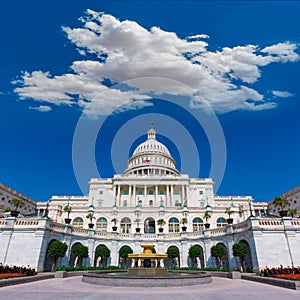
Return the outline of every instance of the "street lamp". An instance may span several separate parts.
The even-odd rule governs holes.
[[[253,213],[252,212],[251,200],[249,198],[248,203],[250,211],[250,217],[254,217]]]

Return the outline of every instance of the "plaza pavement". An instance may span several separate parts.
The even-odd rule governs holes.
[[[213,278],[213,283],[195,286],[183,287],[147,288],[119,287],[112,287],[96,285],[81,282],[81,276],[62,279],[50,279],[0,288],[0,300],[4,299],[15,300],[13,299],[31,300],[40,299],[38,300],[57,299],[61,300],[68,299],[92,300],[97,299],[114,300],[118,299],[131,300],[193,300],[200,299],[211,300],[215,299],[230,300],[240,299],[244,300],[253,299],[280,300],[284,299],[289,300],[300,300],[300,289],[299,291],[243,280],[235,280],[220,278]]]

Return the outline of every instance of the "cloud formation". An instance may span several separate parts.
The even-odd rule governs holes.
[[[35,107],[29,107],[29,109],[36,110],[40,112],[47,112],[52,110],[51,107],[42,105],[41,106]]]
[[[271,92],[273,93],[272,94],[277,97],[285,98],[290,97],[295,95],[287,91],[281,91],[275,90]]]
[[[38,101],[59,105],[75,105],[87,110],[84,112],[90,115],[106,114],[113,109],[129,101],[128,109],[148,105],[149,90],[158,96],[164,94],[187,96],[192,107],[203,107],[203,103],[207,102],[216,112],[223,113],[235,110],[261,110],[276,107],[276,102],[264,98],[263,93],[250,86],[261,78],[261,68],[272,63],[279,63],[295,62],[299,60],[299,55],[295,52],[297,48],[296,44],[288,42],[271,45],[264,48],[254,45],[237,46],[232,48],[226,47],[216,51],[210,51],[207,41],[209,37],[205,34],[199,34],[182,39],[173,32],[168,32],[154,26],[149,30],[132,21],[121,21],[108,14],[87,10],[85,17],[81,18],[82,27],[78,28],[62,27],[68,38],[76,47],[83,57],[82,61],[74,61],[70,67],[71,73],[54,76],[47,72],[37,71],[30,73],[24,71],[19,80],[14,83],[18,85],[14,90],[21,99],[32,98]],[[152,85],[142,84],[137,81],[133,87],[129,85],[127,90],[115,89],[113,85],[129,80],[144,77],[158,77],[173,80],[174,84],[155,83],[155,90]],[[189,89],[178,88],[176,81],[185,84]],[[278,91],[273,91],[273,95],[278,97]]]

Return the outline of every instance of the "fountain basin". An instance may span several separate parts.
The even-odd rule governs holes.
[[[118,270],[116,271],[91,271],[83,274],[82,281],[87,283],[108,286],[115,286],[138,287],[158,287],[181,286],[187,286],[203,284],[212,283],[212,276],[205,272],[191,271],[168,271],[166,276],[157,276],[133,275],[129,275],[127,270]]]

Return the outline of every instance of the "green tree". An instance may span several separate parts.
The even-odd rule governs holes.
[[[61,242],[57,240],[52,240],[54,241],[51,241],[48,247],[47,256],[49,257],[53,257],[53,261],[51,271],[54,271],[57,261],[58,257],[64,257],[66,253],[68,247],[66,243]]]
[[[88,257],[88,247],[83,245],[79,243],[76,243],[72,248],[72,252],[76,258],[75,257],[75,261],[74,266],[76,267],[78,265],[78,261],[85,257]]]
[[[293,218],[294,216],[298,214],[298,209],[294,208],[296,209],[289,208],[287,213],[288,215],[289,216]]]
[[[110,257],[110,253],[111,253],[109,249],[105,246],[103,245],[96,247],[96,255],[97,257],[101,257],[101,265],[103,265],[104,260],[105,260]]]
[[[167,254],[169,259],[170,259],[172,267],[173,266],[178,266],[176,265],[175,264],[176,258],[180,257],[179,256],[179,249],[175,246],[170,246],[167,250]]]
[[[67,218],[69,219],[70,211],[71,213],[72,209],[70,205],[66,205],[64,208],[64,212],[68,213],[67,214]]]
[[[228,218],[232,217],[231,216],[234,212],[231,207],[227,207],[225,211],[226,214],[228,214]]]
[[[239,257],[242,267],[244,273],[245,271],[246,273],[245,258],[247,254],[247,247],[245,243],[241,242],[234,244],[232,248],[233,252],[233,254],[235,257]]]
[[[91,224],[94,218],[95,220],[94,213],[93,212],[89,212],[86,216],[87,219],[91,221],[90,222]]]
[[[15,210],[17,210],[17,209],[22,207],[24,204],[21,199],[17,198],[13,198],[15,199],[12,199],[10,203],[14,206]]]
[[[205,210],[204,217],[205,221],[206,219],[206,223],[208,223],[208,221],[211,217],[211,216],[210,212],[206,211]]]
[[[189,257],[192,258],[192,263],[193,267],[196,263],[197,266],[196,261],[196,260],[199,256],[199,259],[202,255],[202,249],[201,247],[197,245],[194,245],[189,248]]]
[[[285,206],[287,206],[289,203],[290,202],[286,199],[280,197],[276,197],[272,202],[272,204],[276,207],[280,206],[279,207],[281,208],[281,211],[283,211]]]
[[[222,257],[226,255],[226,249],[223,245],[219,244],[218,244],[214,246],[212,246],[211,251],[211,255],[216,258],[218,266],[223,267],[222,261]]]
[[[120,248],[119,253],[120,258],[124,259],[123,260],[122,264],[124,265],[122,266],[126,266],[127,264],[128,254],[134,253],[133,252],[133,250],[128,246],[124,246]]]

